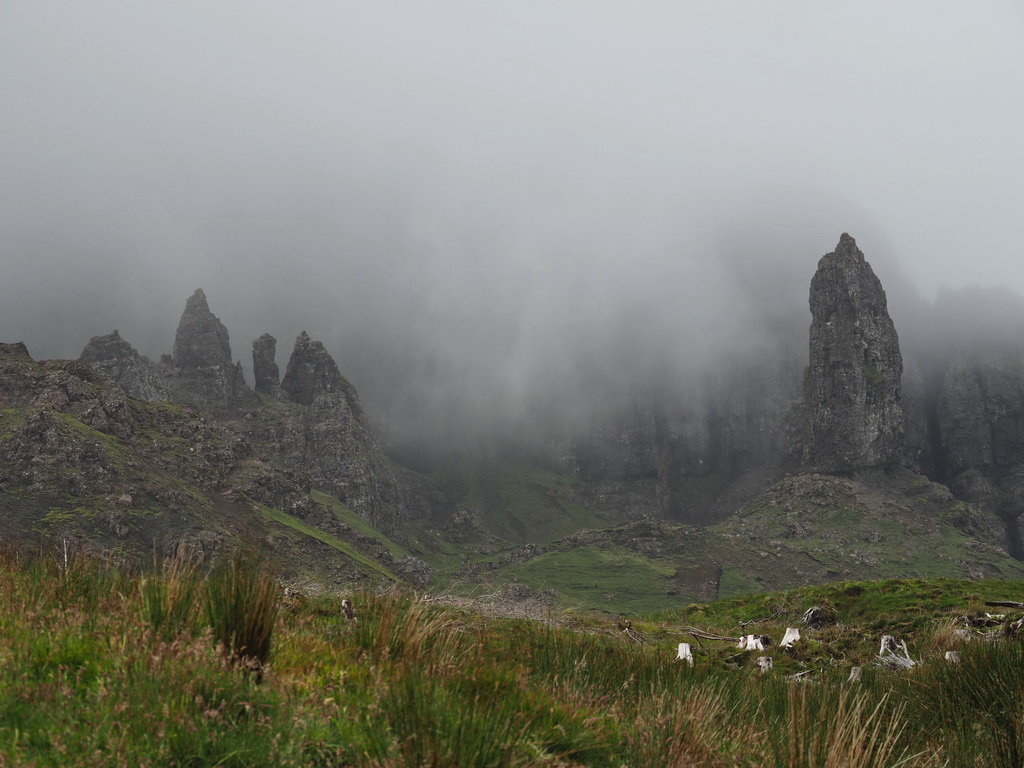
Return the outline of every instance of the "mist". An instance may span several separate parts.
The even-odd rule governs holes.
[[[150,358],[169,351],[185,298],[200,285],[231,334],[233,355],[248,365],[251,340],[267,331],[277,337],[282,368],[300,330],[324,341],[377,419],[398,431],[447,441],[561,414],[569,421],[659,380],[683,381],[729,356],[767,348],[777,324],[808,318],[805,293],[818,259],[850,231],[892,294],[934,298],[943,286],[1000,285],[1024,293],[1016,220],[1024,206],[1024,15],[1014,2],[958,3],[729,3],[481,2],[131,2],[49,3],[9,0],[0,7],[0,339],[26,342],[35,357],[76,357],[91,336],[115,329]]]

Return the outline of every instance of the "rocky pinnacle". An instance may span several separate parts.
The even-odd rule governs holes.
[[[205,294],[199,287],[188,300],[177,329],[173,351],[173,361],[175,366],[181,369],[192,369],[225,364],[231,365],[232,361],[228,333],[221,321],[210,311]]]
[[[209,408],[229,410],[254,406],[259,402],[258,397],[246,386],[241,366],[232,362],[227,329],[210,310],[204,292],[200,287],[187,301],[176,332],[172,361],[178,375],[174,376],[172,399],[186,404]]]
[[[841,472],[886,465],[898,460],[904,444],[905,420],[901,392],[902,359],[897,333],[889,315],[884,289],[853,238],[844,232],[834,252],[822,256],[811,283],[810,302],[812,321],[810,328],[809,365],[805,373],[804,394],[805,420],[802,457],[803,469],[824,472]]]
[[[252,342],[253,373],[254,377],[254,387],[257,392],[272,393],[279,389],[280,383],[280,377],[279,368],[276,362],[276,339],[269,334],[264,334]]]

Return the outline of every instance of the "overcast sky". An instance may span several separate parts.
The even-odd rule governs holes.
[[[231,333],[235,357],[248,360],[250,339],[269,330],[287,351],[300,329],[325,340],[358,386],[379,387],[441,365],[515,400],[531,380],[583,346],[600,356],[603,343],[681,356],[744,323],[751,303],[804,301],[815,263],[849,230],[884,280],[900,268],[928,298],[942,285],[1001,284],[1024,293],[1019,227],[1024,206],[1024,8],[1019,2],[916,0],[838,2],[523,0],[357,0],[0,0],[0,339],[25,340],[36,356],[76,356],[90,336],[116,328],[147,355],[169,352],[178,315],[192,289],[201,285]]]

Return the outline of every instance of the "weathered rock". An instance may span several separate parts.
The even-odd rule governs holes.
[[[232,364],[228,332],[218,318],[210,311],[206,296],[202,289],[198,288],[188,300],[177,329],[172,356],[174,365],[182,369],[193,369]]]
[[[802,455],[802,469],[825,472],[840,472],[891,464],[901,459],[905,438],[905,417],[901,394],[902,360],[897,333],[889,315],[884,289],[852,237],[844,233],[835,251],[822,257],[811,283],[810,300],[812,319],[810,330],[809,365],[805,374],[803,404],[806,414]]]
[[[134,433],[134,424],[125,393],[111,381],[80,361],[61,360],[38,362],[33,361],[23,344],[0,344],[0,405],[64,412],[91,428],[125,439]]]
[[[276,339],[269,334],[264,334],[252,342],[253,347],[252,354],[253,362],[254,384],[255,391],[259,393],[274,394],[280,391],[280,377],[279,368],[276,362]]]
[[[17,342],[15,343],[0,343],[0,361],[19,362],[33,362],[33,361],[24,342]]]
[[[332,493],[370,522],[384,530],[394,530],[404,518],[400,488],[390,465],[373,436],[354,387],[341,375],[337,365],[321,342],[312,340],[304,331],[297,339],[280,387],[295,405],[282,403],[255,428],[254,439],[269,451],[276,452],[287,466],[310,473],[314,485]]]
[[[201,287],[188,299],[176,333],[172,359],[176,374],[170,382],[173,399],[191,405],[212,410],[229,410],[257,406],[260,399],[246,386],[240,363],[233,364],[227,329],[211,311]]]
[[[320,395],[341,394],[351,403],[358,405],[358,399],[353,388],[341,374],[336,363],[321,342],[312,340],[304,330],[296,340],[281,386],[293,402],[303,405],[311,405]]]
[[[120,337],[117,329],[106,335],[92,337],[81,353],[79,360],[88,364],[98,372],[117,383],[128,396],[141,400],[156,401],[165,401],[171,398],[165,373],[158,364],[141,355],[126,341]]]

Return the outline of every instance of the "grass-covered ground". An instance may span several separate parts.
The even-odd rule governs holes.
[[[1024,586],[1015,583],[923,580],[850,583],[738,598],[634,619],[630,632],[595,615],[553,614],[545,621],[484,618],[468,605],[365,592],[350,595],[359,618],[345,620],[338,597],[282,598],[269,574],[240,562],[204,577],[180,562],[139,576],[72,558],[24,558],[0,557],[0,765],[73,766],[610,766],[1017,766],[1024,760],[1024,649],[1018,641],[959,640],[952,631],[962,615],[980,616],[985,598],[1024,599]],[[905,639],[916,666],[900,673],[871,666],[882,632]],[[778,638],[810,605],[820,605],[835,619],[817,629],[801,627],[803,638],[791,652],[777,648]],[[693,639],[689,626],[730,637],[755,632],[775,637],[776,645],[761,654],[741,652],[729,641]],[[678,642],[694,644],[695,667],[674,661]],[[762,675],[753,663],[759,654],[773,658],[774,669]],[[846,683],[853,665],[865,668],[859,682]],[[957,665],[942,660],[955,645],[962,657]]]

